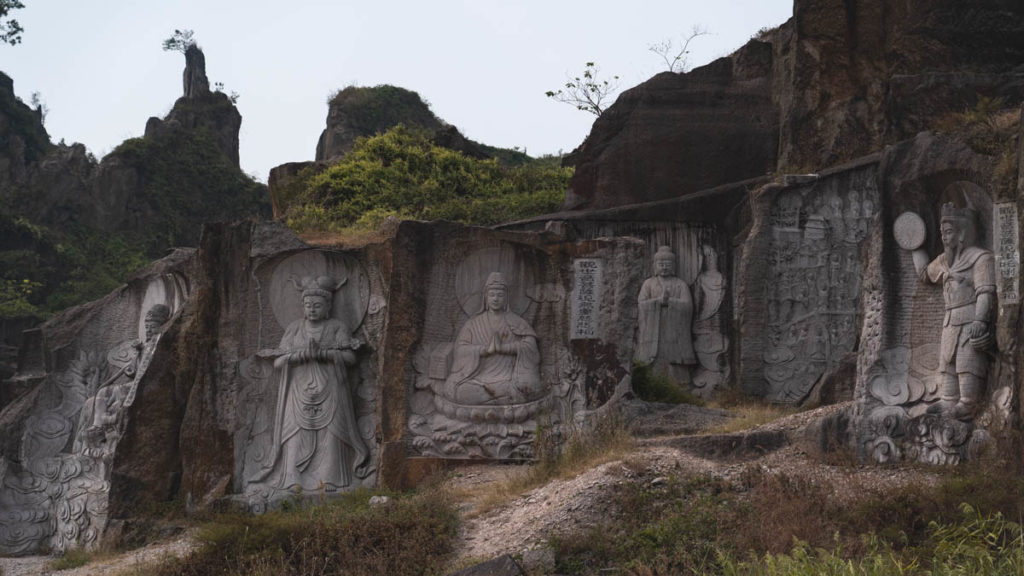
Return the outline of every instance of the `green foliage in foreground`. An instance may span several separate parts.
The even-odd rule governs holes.
[[[639,470],[639,481],[617,484],[607,499],[607,515],[603,523],[580,533],[560,535],[551,539],[559,574],[592,574],[612,568],[624,574],[708,574],[775,576],[795,574],[876,575],[905,574],[926,576],[982,574],[997,575],[1024,575],[1024,541],[1020,524],[1007,518],[1022,518],[1024,483],[1017,472],[993,468],[947,472],[938,484],[912,484],[882,487],[851,484],[840,498],[829,484],[751,469],[732,482],[705,476],[685,477],[669,476],[656,485]]]
[[[654,371],[651,366],[634,361],[632,369],[632,388],[640,398],[649,402],[657,402],[671,404],[688,404],[702,406],[706,403],[703,400],[669,378]]]
[[[865,536],[868,552],[858,558],[845,558],[841,550],[812,549],[807,543],[798,540],[789,554],[767,555],[745,561],[737,561],[727,556],[720,556],[723,574],[730,576],[840,575],[861,576],[918,575],[942,576],[965,575],[1024,575],[1024,541],[1021,537],[1021,526],[1004,518],[1000,513],[984,515],[967,504],[962,504],[962,519],[951,523],[930,522],[929,529],[931,558],[922,558],[908,551],[898,552],[890,545],[871,534]]]
[[[530,163],[514,167],[504,166],[496,160],[479,160],[431,143],[426,132],[399,126],[381,135],[359,140],[352,152],[341,161],[309,179],[304,189],[296,193],[287,206],[282,206],[289,225],[297,231],[335,231],[347,228],[374,228],[389,216],[405,219],[444,219],[480,225],[490,225],[555,211],[560,205],[572,171],[546,162]]]
[[[441,573],[453,549],[458,523],[457,512],[437,494],[403,497],[391,495],[389,504],[369,506],[370,491],[358,490],[319,506],[304,506],[300,504],[259,516],[236,514],[223,515],[203,527],[199,536],[203,546],[183,559],[168,561],[154,570],[147,570],[147,576],[200,575],[246,576],[335,575],[416,575]]]

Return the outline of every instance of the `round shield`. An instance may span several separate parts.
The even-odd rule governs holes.
[[[894,223],[893,232],[898,245],[905,250],[916,250],[924,243],[926,235],[926,227],[924,222],[919,215],[910,211],[901,214]]]

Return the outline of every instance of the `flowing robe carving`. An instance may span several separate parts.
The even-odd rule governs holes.
[[[452,370],[445,383],[445,396],[456,403],[468,405],[504,405],[528,402],[542,396],[544,391],[540,378],[540,358],[536,334],[526,321],[514,313],[507,311],[495,314],[485,311],[469,319],[459,332],[453,351]],[[486,353],[492,343],[502,343],[508,353]]]
[[[672,376],[671,365],[692,365],[697,363],[694,351],[691,330],[693,314],[693,303],[688,286],[684,280],[674,276],[654,276],[644,281],[638,298],[639,316],[639,333],[636,357],[642,364],[653,364],[655,370]]]
[[[714,261],[715,255],[709,250],[705,250],[705,263],[706,269],[699,274],[694,283],[693,294],[696,309],[693,324],[693,345],[700,368],[693,378],[693,383],[700,395],[710,395],[724,381],[726,365],[725,354],[728,342],[723,332],[723,321],[721,309],[725,293],[725,280]]]
[[[256,480],[275,488],[285,490],[301,487],[302,491],[332,490],[349,486],[353,481],[353,467],[360,476],[369,453],[358,432],[345,364],[341,352],[350,340],[350,332],[340,320],[331,318],[324,321],[321,326],[311,328],[304,319],[290,324],[281,340],[280,351],[285,354],[308,349],[311,342],[316,341],[325,358],[293,363],[285,361],[275,371],[279,384],[278,398],[270,467]]]
[[[724,279],[722,274],[717,271],[706,271],[701,273],[695,281],[694,294],[697,304],[697,316],[694,320],[693,331],[695,341],[694,346],[697,357],[704,368],[710,371],[721,371],[723,364],[721,356],[726,346],[725,338],[722,332],[722,323],[720,310],[725,292]]]

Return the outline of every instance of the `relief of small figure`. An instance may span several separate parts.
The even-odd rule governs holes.
[[[652,366],[655,371],[679,383],[686,384],[691,382],[690,367],[697,363],[692,336],[694,305],[689,286],[684,280],[676,276],[676,256],[668,246],[661,246],[654,256],[654,275],[644,281],[638,297],[639,319],[639,329],[636,359],[642,364]]]
[[[996,305],[996,291],[994,261],[992,252],[976,245],[975,213],[968,209],[959,208],[951,203],[942,205],[940,231],[944,252],[929,263],[927,253],[918,247],[914,247],[913,260],[919,278],[923,281],[942,285],[945,308],[941,336],[938,372],[941,400],[929,410],[967,421],[973,419],[983,390],[988,372],[989,358],[986,352],[993,344],[992,318]],[[919,237],[923,242],[923,231]]]
[[[79,425],[74,450],[78,452],[85,451],[94,452],[113,449],[114,443],[119,436],[118,426],[123,408],[131,404],[126,402],[133,393],[134,379],[141,376],[137,372],[147,351],[146,347],[159,333],[160,329],[170,316],[170,310],[167,305],[157,304],[148,309],[144,318],[144,340],[129,340],[111,350],[107,356],[107,361],[119,370],[96,387],[96,394],[85,401],[79,416]]]
[[[701,388],[709,388],[709,392],[722,383],[727,362],[725,355],[728,347],[728,341],[723,332],[724,324],[722,305],[725,299],[725,278],[719,270],[717,254],[712,246],[706,244],[701,246],[702,262],[702,270],[694,282],[694,296],[696,307],[696,317],[693,324],[694,347],[701,369],[695,377],[694,384]]]
[[[352,399],[353,384],[346,368],[356,362],[356,351],[361,345],[343,320],[330,317],[333,292],[341,286],[336,280],[321,276],[305,278],[295,286],[301,292],[304,318],[296,320],[288,326],[277,349],[260,351],[259,356],[273,359],[274,377],[278,383],[278,398],[268,467],[248,482],[276,490],[312,492],[323,490],[330,492],[352,486],[356,477],[365,477],[369,453],[358,431]]]

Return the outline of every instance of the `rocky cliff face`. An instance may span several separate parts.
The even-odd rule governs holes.
[[[0,229],[8,232],[0,236],[0,282],[32,283],[34,288],[18,311],[0,299],[0,318],[32,308],[38,311],[53,311],[97,297],[117,285],[137,266],[175,246],[196,244],[203,221],[238,219],[268,212],[265,187],[249,179],[239,168],[238,135],[242,117],[225,94],[209,91],[202,53],[196,47],[187,59],[183,95],[165,119],[150,118],[144,137],[127,140],[99,162],[80,144],[52,144],[41,122],[41,115],[15,97],[11,79],[0,74]],[[16,330],[2,343],[8,350],[18,345]],[[0,367],[14,360],[0,357]],[[0,369],[5,378],[11,372]]]
[[[583,204],[594,208],[648,201],[671,197],[766,174],[775,167],[778,121],[771,99],[772,48],[770,44],[753,41],[732,57],[720,59],[688,74],[662,73],[623,93],[613,105],[596,120],[591,133],[575,155],[576,170],[566,201],[568,209]]]
[[[605,207],[672,197],[774,171],[808,172],[848,161],[937,126],[942,117],[976,107],[982,97],[1013,105],[1024,98],[1024,5],[1008,0],[963,3],[952,0],[891,3],[878,0],[796,0],[793,17],[775,31],[747,44],[733,55],[683,75],[663,73],[626,92],[595,122],[591,134],[574,154],[577,171],[565,206]]]
[[[260,211],[262,191],[239,170],[238,135],[242,117],[225,94],[208,90],[202,53],[195,47],[185,70],[185,92],[165,119],[149,118],[144,137],[127,140],[99,163],[79,144],[68,146],[51,144],[37,114],[15,98],[10,78],[0,84],[0,169],[0,196],[8,210],[43,226],[56,227],[72,220],[106,232],[126,232],[146,234],[169,218],[177,219],[175,214],[160,213],[169,207],[181,211],[198,202],[224,208],[210,217],[240,217]],[[194,244],[198,239],[199,221],[176,231],[174,244]],[[192,169],[168,174],[167,167],[185,159]],[[177,190],[184,198],[153,197],[156,193]],[[230,186],[220,186],[225,178],[234,181]]]
[[[1003,98],[1011,105],[1024,97],[1024,6],[1018,2],[999,0],[965,3],[952,0],[893,3],[870,0],[801,0],[794,4],[794,17],[779,30],[774,42],[776,59],[774,93],[780,113],[780,146],[778,164],[780,169],[821,168],[879,150],[882,146],[912,137],[919,131],[934,127],[934,121],[945,115],[975,107],[979,97]]]

